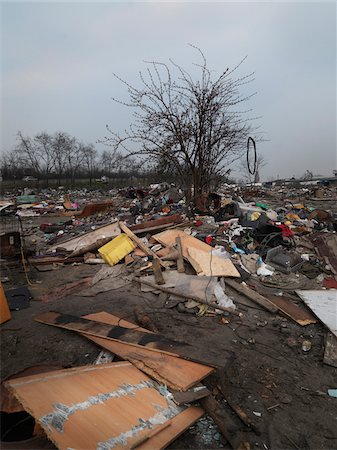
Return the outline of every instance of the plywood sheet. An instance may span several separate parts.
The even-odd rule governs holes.
[[[151,349],[141,348],[136,349],[130,345],[101,338],[87,335],[83,335],[97,344],[122,358],[132,362],[134,365],[160,382],[166,384],[173,389],[185,391],[206,377],[215,370],[212,367],[206,366],[162,353],[152,351]],[[105,312],[101,312],[84,316],[84,318],[112,325],[120,325],[126,328],[134,328],[135,325],[118,317]],[[144,328],[137,328],[148,333],[152,333]]]
[[[59,248],[69,251],[73,252],[72,256],[79,255],[84,253],[90,249],[95,248],[96,242],[111,238],[118,236],[121,232],[117,222],[107,225],[103,226],[93,231],[84,234],[74,238],[68,240],[61,243],[58,243],[48,249],[48,252],[52,252],[57,250]],[[97,248],[101,245],[98,244]]]
[[[144,444],[151,445],[150,449],[163,448],[181,432],[204,413],[200,408],[193,408],[180,419],[179,416],[183,409],[176,406],[156,390],[153,382],[145,375],[129,363],[121,362],[112,364],[89,366],[51,372],[8,381],[6,384],[30,414],[34,416],[50,438],[59,449],[94,449],[101,450],[130,448],[168,420],[172,419],[169,438],[164,429]]]
[[[329,329],[337,337],[337,290],[331,289],[329,290],[296,290],[296,292],[300,297],[306,304],[314,313]]]
[[[189,247],[187,251],[189,261],[196,271],[198,275],[211,276],[241,277],[239,273],[230,259],[220,257],[209,252],[202,251],[193,247]]]
[[[146,333],[137,329],[130,329],[119,326],[114,326],[99,322],[89,320],[76,316],[69,315],[56,312],[48,312],[36,317],[35,320],[50,325],[99,337],[105,338],[134,345],[137,348],[150,348],[155,351],[163,352],[172,355],[215,367],[219,367],[222,363],[225,356],[223,353],[220,360],[217,351],[209,351],[206,356],[200,358],[199,352],[190,345],[186,343],[173,340],[158,334]],[[227,357],[232,358],[229,351]],[[193,354],[199,356],[192,356]]]
[[[182,245],[182,250],[184,258],[188,259],[188,249],[195,248],[193,249],[211,253],[212,247],[196,238],[187,234],[183,231],[179,230],[168,230],[157,234],[153,236],[154,239],[163,245],[167,246],[171,246],[175,245],[176,241],[176,237],[180,237]]]
[[[313,314],[309,310],[305,310],[300,308],[291,301],[291,299],[283,296],[268,295],[268,300],[274,304],[277,308],[301,326],[305,326],[309,324],[317,323],[317,320]]]

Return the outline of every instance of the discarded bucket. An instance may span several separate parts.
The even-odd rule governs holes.
[[[5,295],[2,285],[1,281],[0,283],[0,324],[6,322],[11,319],[11,315]]]
[[[130,238],[126,234],[122,233],[111,241],[106,244],[97,250],[101,256],[109,265],[113,266],[135,249],[135,246]]]

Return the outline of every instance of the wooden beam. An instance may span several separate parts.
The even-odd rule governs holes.
[[[247,286],[240,284],[237,282],[231,279],[227,278],[225,278],[225,283],[232,288],[241,294],[245,296],[254,302],[270,312],[274,313],[278,311],[278,308],[265,297],[261,295]]]
[[[184,261],[183,257],[182,248],[181,238],[182,237],[178,236],[176,238],[176,244],[178,252],[177,267],[179,273],[184,273],[185,271]]]

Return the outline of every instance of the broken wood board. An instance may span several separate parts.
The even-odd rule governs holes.
[[[184,258],[188,259],[189,257],[188,250],[192,248],[196,250],[202,251],[207,253],[212,251],[212,247],[196,238],[192,236],[187,234],[183,231],[179,230],[167,230],[163,232],[153,235],[154,239],[163,245],[168,246],[174,246],[176,242],[176,238],[179,237],[181,238],[182,251]]]
[[[331,290],[297,290],[295,291],[304,302],[313,312],[321,322],[325,324],[328,329],[337,337],[337,290]]]
[[[213,395],[210,395],[200,400],[200,404],[201,404],[205,411],[213,420],[218,427],[220,431],[226,439],[230,444],[234,450],[250,450],[251,447],[249,442],[247,440],[246,433],[242,432],[241,428],[234,422],[231,416],[225,409],[224,405],[217,401]]]
[[[240,277],[240,274],[230,259],[220,257],[209,252],[202,251],[193,247],[189,247],[187,251],[188,253],[188,259],[190,263],[196,271],[198,275],[207,276],[215,276],[236,277]]]
[[[247,297],[255,303],[259,305],[270,312],[274,313],[278,311],[278,307],[277,307],[265,297],[253,290],[248,287],[233,280],[226,278],[225,280],[225,284],[226,284],[241,294],[242,294]]]
[[[7,381],[6,386],[43,428],[48,436],[59,449],[99,449],[97,450],[131,448],[142,440],[146,448],[162,449],[186,428],[203,415],[202,408],[192,407],[184,410],[170,401],[166,391],[162,389],[158,390],[154,382],[127,361],[109,364],[88,366],[51,372]],[[151,437],[144,441],[157,428],[170,421],[170,432],[165,434],[163,429],[155,435],[157,441],[152,441]],[[180,413],[185,414],[181,421]],[[140,444],[138,448],[144,448]]]
[[[100,227],[95,230],[73,238],[71,238],[63,242],[57,243],[48,249],[48,253],[54,252],[58,249],[62,249],[68,252],[72,252],[70,257],[78,256],[96,249],[99,248],[104,240],[108,241],[117,236],[121,233],[120,229],[117,222],[111,224]]]
[[[40,257],[38,256],[34,257],[30,257],[28,258],[28,262],[34,266],[40,266],[56,264],[68,264],[76,262],[82,262],[84,261],[83,256],[73,257],[72,258],[63,256],[52,256],[48,255],[50,256],[44,256]]]
[[[158,219],[153,220],[149,220],[145,222],[131,226],[128,228],[136,234],[143,233],[151,231],[159,231],[163,227],[171,226],[175,224],[179,224],[183,222],[183,218],[181,214],[172,214],[174,215],[165,216]]]
[[[135,235],[123,222],[119,222],[119,226],[122,231],[143,251],[149,256],[151,256],[155,259],[159,260],[160,262],[160,258],[148,247],[144,244],[142,240]]]
[[[323,362],[326,364],[337,368],[337,340],[336,336],[329,332],[328,331],[326,338],[326,340],[325,349]]]
[[[85,319],[75,316],[53,312],[47,312],[35,318],[36,321],[50,325],[99,337],[105,338],[135,346],[135,348],[149,348],[153,350],[200,363],[214,367],[219,367],[226,364],[226,359],[232,359],[232,353],[222,354],[220,360],[222,364],[219,363],[219,354],[215,351],[208,351],[207,357],[193,356],[193,354],[198,355],[198,349],[184,342],[180,342],[155,333],[147,333],[138,329],[130,329],[119,326],[113,326],[108,324]]]
[[[189,390],[184,392],[172,391],[173,399],[174,402],[178,405],[186,404],[194,402],[211,394],[211,392],[207,387],[200,384],[196,385],[198,386],[195,386]]]
[[[268,295],[268,300],[272,303],[285,315],[300,325],[305,326],[310,324],[317,323],[317,320],[310,310],[305,310],[299,307],[292,302],[290,298],[282,296]]]
[[[172,389],[185,391],[209,375],[215,370],[212,367],[206,366],[162,353],[156,352],[146,348],[138,348],[122,343],[113,341],[103,338],[96,337],[82,334],[87,338],[104,348],[124,359],[126,359],[140,369],[160,382],[169,385]],[[84,318],[95,321],[112,325],[119,325],[126,328],[134,328],[137,326],[132,323],[105,312],[101,312],[84,316]],[[150,331],[143,328],[137,328],[140,330],[151,334]]]

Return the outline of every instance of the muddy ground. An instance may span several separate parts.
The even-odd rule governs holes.
[[[337,387],[337,369],[323,364],[324,341],[327,331],[320,323],[303,327],[281,316],[264,311],[229,289],[225,291],[235,300],[243,303],[238,305],[243,314],[242,318],[228,315],[229,324],[221,324],[218,317],[199,317],[193,314],[179,312],[176,307],[167,308],[157,295],[140,292],[139,285],[135,282],[121,289],[99,294],[94,297],[83,297],[80,292],[50,303],[32,301],[29,308],[12,313],[12,320],[0,326],[1,346],[1,373],[2,379],[30,366],[40,363],[58,363],[66,367],[92,364],[101,350],[96,345],[70,331],[53,327],[34,321],[34,317],[40,313],[52,310],[77,315],[105,311],[135,322],[133,310],[135,306],[142,306],[163,335],[187,342],[196,346],[196,354],[206,358],[209,348],[216,349],[220,363],[226,350],[234,351],[235,360],[226,372],[227,400],[242,409],[256,427],[257,432],[251,431],[241,423],[242,429],[252,448],[271,449],[337,449],[337,399],[327,396],[327,389]],[[33,269],[29,276],[35,284],[29,288],[35,297],[53,288],[94,274],[100,267],[82,264],[64,267],[60,266],[48,272],[39,272]],[[173,449],[216,448],[231,448],[207,417],[188,430],[169,447]],[[5,287],[23,285],[25,281],[22,269],[3,270],[2,275],[10,275],[10,280]],[[312,349],[308,352],[302,352],[302,342],[306,338],[312,342]],[[236,415],[232,413],[233,420],[239,423]]]

